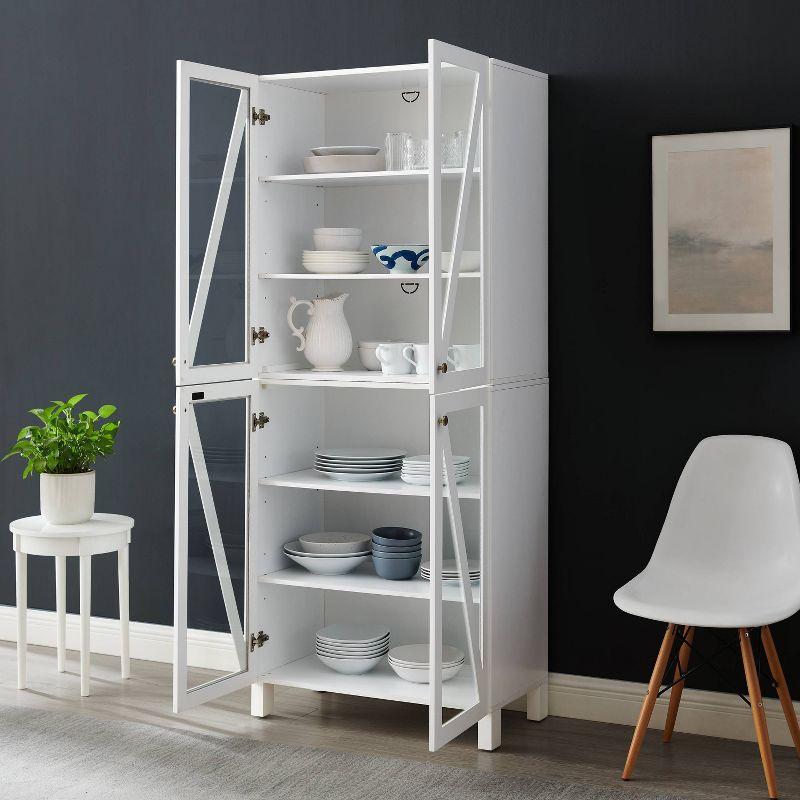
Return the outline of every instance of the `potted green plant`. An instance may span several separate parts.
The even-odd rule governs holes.
[[[118,410],[112,405],[103,405],[97,411],[85,410],[77,413],[74,408],[88,395],[78,394],[65,401],[52,401],[47,408],[36,408],[29,410],[42,424],[22,427],[15,443],[2,460],[18,455],[27,461],[22,474],[24,479],[33,473],[40,474],[40,511],[46,521],[53,524],[74,524],[88,521],[94,513],[95,493],[95,473],[93,468],[98,458],[107,456],[113,452],[119,421],[106,421]]]

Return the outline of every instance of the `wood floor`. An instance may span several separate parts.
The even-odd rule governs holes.
[[[222,737],[234,736],[342,751],[373,753],[489,771],[547,777],[571,782],[614,787],[635,797],[637,790],[668,793],[688,798],[756,798],[763,800],[767,797],[756,744],[677,734],[670,745],[662,745],[658,731],[649,731],[632,781],[624,784],[619,777],[631,737],[630,727],[550,717],[541,723],[528,722],[522,713],[503,712],[503,747],[492,753],[477,751],[474,732],[467,733],[435,755],[427,752],[427,717],[425,707],[277,688],[275,716],[262,720],[249,716],[249,691],[237,692],[223,700],[177,716],[171,712],[171,668],[164,664],[133,660],[130,681],[120,682],[117,658],[92,655],[92,697],[79,698],[78,654],[68,651],[67,673],[57,674],[54,649],[30,646],[28,664],[29,690],[16,690],[16,652],[14,643],[0,642],[0,704],[62,710],[105,718],[123,719]],[[800,797],[800,762],[791,748],[774,747],[778,786],[781,798]]]

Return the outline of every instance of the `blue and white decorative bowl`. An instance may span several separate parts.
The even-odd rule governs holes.
[[[378,244],[370,247],[381,265],[391,272],[398,273],[413,273],[417,272],[428,263],[429,255],[429,249],[426,245],[390,244]]]

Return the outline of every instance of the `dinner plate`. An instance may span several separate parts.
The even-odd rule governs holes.
[[[335,480],[345,481],[362,482],[375,481],[384,480],[397,475],[398,471],[371,473],[343,473],[329,472],[322,470],[314,470],[320,474]]]
[[[324,146],[311,148],[311,152],[317,156],[340,155],[375,155],[380,151],[380,147],[366,146],[352,146],[340,145],[338,146]]]
[[[430,477],[426,475],[424,476],[409,475],[401,473],[401,479],[405,482],[414,485],[430,485]],[[468,477],[468,475],[456,476],[455,480],[457,484],[465,481]],[[442,480],[443,485],[445,483],[444,476]]]
[[[324,473],[339,474],[345,473],[350,474],[372,474],[390,472],[399,473],[401,468],[387,467],[365,468],[357,467],[329,467],[318,465],[314,467],[319,471]]]
[[[409,456],[404,458],[405,463],[409,464],[430,465],[430,455],[418,455],[416,456]],[[470,463],[470,457],[466,456],[460,456],[454,455],[452,458],[454,464]]]
[[[371,448],[357,448],[336,447],[315,450],[315,454],[323,457],[336,458],[348,460],[361,460],[365,459],[370,460],[376,459],[385,460],[392,460],[405,457],[407,452],[401,449],[373,447]]]

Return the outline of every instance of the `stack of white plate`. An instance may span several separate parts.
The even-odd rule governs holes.
[[[314,458],[315,471],[332,479],[346,481],[376,481],[395,476],[400,472],[405,451],[391,448],[328,448],[315,451]]]
[[[321,274],[353,274],[363,272],[369,264],[371,259],[371,253],[362,251],[328,250],[304,250],[302,258],[303,267],[309,272]]]
[[[398,676],[408,681],[418,683],[429,683],[429,644],[415,644],[395,647],[390,650],[388,660],[391,667]],[[455,647],[444,645],[442,649],[442,680],[446,681],[456,676],[461,669],[465,661],[465,654]]]
[[[444,559],[442,563],[442,580],[445,582],[460,582],[460,574],[455,559]],[[476,560],[468,559],[468,566],[470,581],[479,581],[481,576],[480,563]],[[430,561],[422,563],[420,571],[421,577],[426,580],[430,580]]]
[[[316,653],[321,662],[330,668],[344,674],[363,674],[375,668],[389,649],[390,631],[383,626],[374,624],[365,624],[346,623],[329,625],[316,633]]]
[[[367,560],[371,554],[371,545],[369,537],[359,534],[332,533],[330,534],[310,534],[284,544],[283,549],[284,554],[296,563],[315,574],[326,575],[342,575],[348,573]],[[321,543],[319,537],[323,537]]]
[[[420,455],[403,458],[401,477],[405,483],[420,485],[430,485],[430,455]],[[453,464],[456,483],[461,483],[469,477],[470,460],[469,456],[453,456]],[[444,473],[442,479],[444,483]]]

